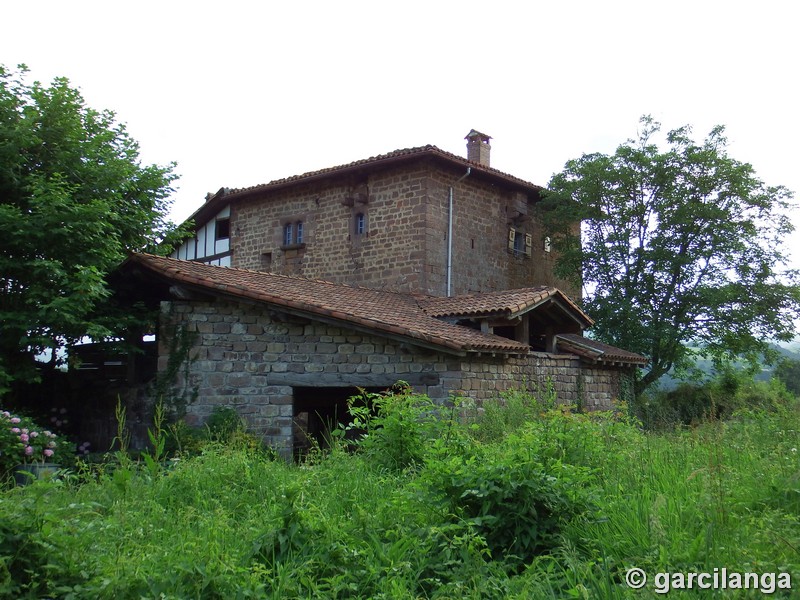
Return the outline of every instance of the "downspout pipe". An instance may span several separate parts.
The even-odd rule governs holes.
[[[452,295],[452,245],[453,231],[454,209],[454,186],[461,182],[471,174],[471,167],[468,167],[466,173],[457,180],[454,184],[449,187],[448,227],[447,238],[448,242],[447,251],[446,288],[446,294],[448,298]]]

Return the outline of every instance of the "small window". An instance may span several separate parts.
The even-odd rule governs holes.
[[[227,219],[220,219],[216,220],[215,225],[215,240],[229,239],[230,235],[230,220],[226,218]]]
[[[295,225],[295,243],[300,244],[304,243],[304,227],[302,221],[298,221]]]
[[[508,240],[508,251],[518,258],[524,256],[531,259],[532,253],[532,244],[533,238],[532,234],[522,232],[512,227],[509,229]]]
[[[364,235],[366,232],[366,217],[364,213],[360,212],[355,215],[355,224],[354,231],[356,235]]]
[[[524,251],[524,235],[520,232],[516,232],[514,240],[514,247],[513,249],[515,256],[520,256]]]
[[[284,245],[288,246],[293,244],[294,232],[294,228],[292,223],[287,223],[284,227]]]

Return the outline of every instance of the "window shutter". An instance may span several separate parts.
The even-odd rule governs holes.
[[[528,233],[526,234],[525,235],[525,255],[530,258],[532,255],[532,234]]]
[[[515,228],[511,227],[509,230],[508,239],[508,250],[513,253],[515,249],[515,244],[516,232]]]

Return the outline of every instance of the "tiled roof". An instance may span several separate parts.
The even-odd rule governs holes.
[[[629,365],[642,366],[646,365],[648,361],[645,357],[589,338],[574,334],[560,334],[556,336],[559,349],[580,356],[588,361],[609,364],[617,363]]]
[[[578,318],[583,321],[585,328],[593,324],[592,319],[581,310],[572,300],[557,288],[544,286],[512,290],[446,297],[425,297],[420,299],[420,303],[429,315],[438,317],[449,316],[477,317],[484,316],[500,316],[509,318],[521,313],[526,312],[545,302],[552,301],[560,302],[567,309],[573,311]]]
[[[285,178],[273,180],[267,183],[243,188],[222,188],[212,196],[189,217],[199,224],[211,217],[226,204],[235,198],[262,191],[271,191],[301,183],[306,183],[334,175],[342,174],[361,169],[389,165],[413,158],[432,157],[449,162],[464,168],[470,167],[474,173],[480,173],[507,184],[530,190],[544,190],[544,188],[493,168],[478,163],[457,155],[444,151],[433,145],[402,149],[345,164],[325,168]]]
[[[172,283],[176,283],[228,297],[253,300],[309,315],[314,315],[367,328],[376,332],[398,336],[457,352],[494,352],[510,354],[527,354],[530,349],[527,344],[442,321],[425,312],[417,297],[389,291],[355,287],[310,279],[217,266],[145,254],[132,254],[127,264],[137,264]]]

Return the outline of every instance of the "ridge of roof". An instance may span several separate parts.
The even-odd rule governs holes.
[[[443,150],[434,145],[429,145],[400,149],[347,163],[311,171],[250,186],[238,188],[223,187],[209,197],[187,220],[191,220],[214,210],[218,204],[223,204],[237,197],[266,190],[277,189],[334,175],[363,167],[375,166],[385,163],[391,163],[409,158],[428,155],[445,160],[506,181],[511,184],[530,189],[541,190],[545,188],[504,172]]]
[[[430,153],[468,166],[477,167],[488,173],[499,176],[525,186],[540,189],[544,188],[499,170],[462,157],[443,150],[434,145],[429,145],[400,149],[386,153],[342,164],[270,181],[266,183],[240,188],[227,189],[224,195],[234,195],[302,181],[308,179],[335,173],[346,169],[377,164],[388,160]]]

